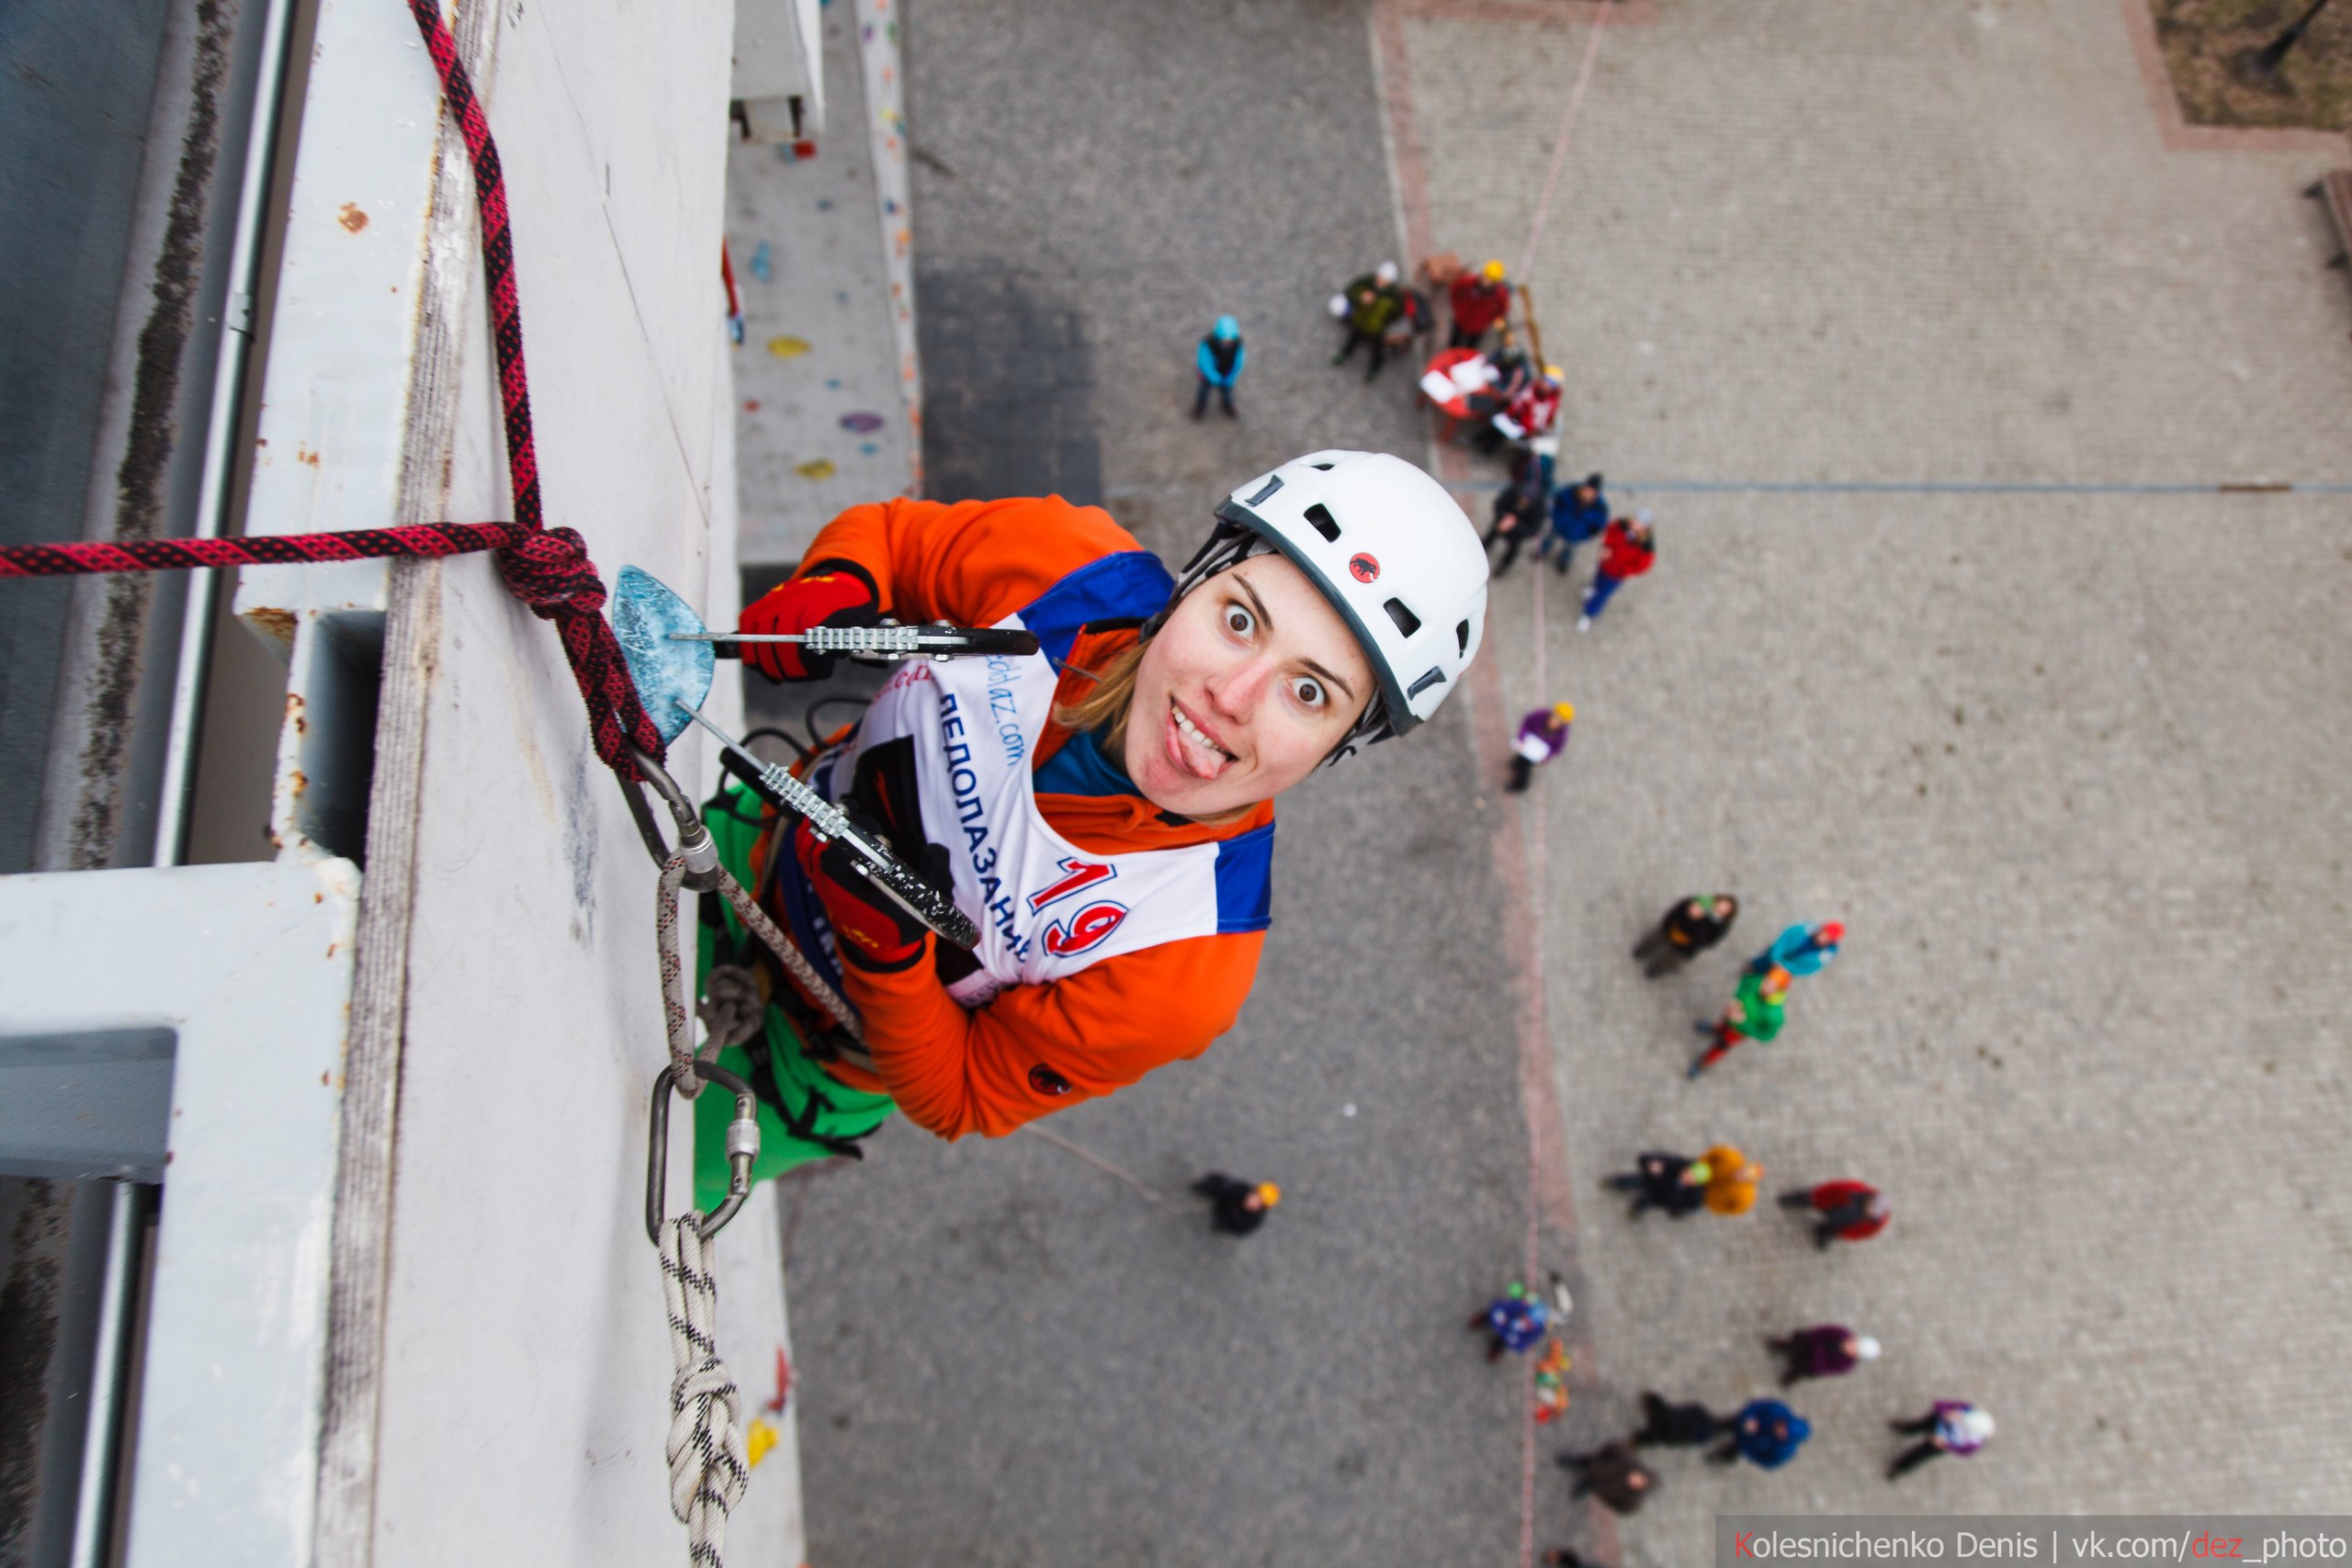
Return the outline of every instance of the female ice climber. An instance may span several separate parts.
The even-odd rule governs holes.
[[[846,998],[863,1030],[855,1043],[777,970],[763,970],[764,1030],[720,1059],[752,1078],[763,1100],[762,1177],[854,1146],[895,1108],[935,1135],[993,1134],[1131,1083],[1167,1062],[1197,1056],[1231,1026],[1250,990],[1269,920],[1274,797],[1313,772],[1425,721],[1460,683],[1482,637],[1487,570],[1477,531],[1434,479],[1395,456],[1333,450],[1299,457],[1244,485],[1216,508],[1215,530],[1177,580],[1102,511],[1052,498],[944,503],[902,500],[849,509],[819,533],[796,576],[743,612],[744,631],[775,634],[895,620],[1024,628],[1040,639],[1036,655],[901,663],[859,722],[797,770],[820,792],[872,823],[977,922],[982,940],[969,953],[924,930],[861,876],[848,852],[737,792],[714,804],[711,825],[726,861]],[[831,671],[795,644],[743,644],[745,658],[773,680],[815,680]],[[703,962],[753,963],[761,947],[707,899]],[[705,1095],[698,1145],[715,1157],[728,1110]],[[706,1201],[724,1186],[716,1157],[701,1160]]]

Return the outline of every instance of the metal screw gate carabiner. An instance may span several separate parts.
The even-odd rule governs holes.
[[[748,1082],[731,1071],[697,1058],[693,1065],[697,1076],[734,1094],[736,1111],[726,1135],[726,1152],[729,1168],[729,1192],[718,1208],[699,1217],[695,1230],[705,1241],[712,1237],[729,1222],[748,1197],[752,1169],[761,1148],[756,1100]],[[651,1098],[645,1224],[650,1241],[660,1247],[662,1228],[667,1218],[665,1188],[669,1106],[681,1069],[673,1062],[657,1077]]]

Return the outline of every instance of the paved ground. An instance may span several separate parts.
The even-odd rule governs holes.
[[[1275,932],[1242,1025],[1204,1058],[1049,1124],[1170,1191],[1212,1165],[1283,1182],[1287,1197],[1268,1230],[1240,1247],[1209,1234],[1196,1208],[1156,1208],[1115,1179],[1034,1138],[945,1145],[900,1125],[876,1140],[867,1166],[810,1183],[789,1258],[812,1563],[1053,1564],[1505,1562],[1516,1551],[1520,1489],[1515,1377],[1485,1365],[1461,1323],[1521,1256],[1525,1171],[1500,902],[1481,818],[1466,704],[1385,758],[1315,783],[1283,804]],[[1225,491],[1280,458],[1330,444],[1419,450],[1407,381],[1332,371],[1322,301],[1336,284],[1397,248],[1363,9],[1354,5],[1166,6],[997,1],[911,8],[907,22],[928,472],[934,495],[1060,492],[1104,504],[1163,554],[1188,554]],[[1190,422],[1192,345],[1220,310],[1239,314],[1250,347],[1238,421]]]
[[[2303,185],[2312,154],[2164,152],[2113,4],[1660,5],[1605,39],[1536,277],[1549,346],[1570,365],[1570,446],[1660,512],[1663,562],[1582,639],[1551,580],[1546,689],[1534,691],[1529,576],[1507,579],[1491,633],[1508,710],[1571,695],[1581,719],[1542,801],[1544,997],[1575,1193],[1584,1379],[1566,1439],[1619,1430],[1646,1384],[1728,1404],[1765,1386],[1764,1332],[1838,1316],[1886,1341],[1884,1363],[1799,1400],[1819,1435],[1777,1476],[1677,1463],[1621,1549],[1644,1568],[1701,1561],[1716,1508],[2352,1509],[2352,1330],[2331,1306],[2352,1282],[2352,1045],[2341,938],[2352,538],[2329,498],[1685,493],[1666,481],[2342,479],[2352,307]],[[1235,1249],[1040,1143],[942,1146],[897,1129],[865,1169],[809,1183],[791,1252],[813,1562],[1504,1562],[1517,1545],[1514,1392],[1466,1355],[1454,1322],[1518,1256],[1525,1183],[1506,898],[1492,846],[1532,841],[1491,793],[1497,741],[1459,708],[1407,750],[1286,806],[1278,932],[1242,1028],[1201,1063],[1052,1124],[1164,1187],[1212,1161],[1281,1179],[1293,1195],[1266,1235]],[[1228,477],[1321,442],[1422,451],[1396,385],[1364,390],[1325,367],[1321,295],[1395,244],[1361,7],[923,5],[907,22],[934,487],[945,494],[1059,485],[1179,552]],[[1387,80],[1413,128],[1404,218],[1449,249],[1518,256],[1585,31],[1496,3],[1394,19]],[[1735,960],[1645,988],[1621,953],[1672,894],[1719,884],[1747,898],[1740,952],[1791,919],[1844,917],[1847,954],[1797,994],[1787,1035],[1688,1087],[1679,1074]],[[1900,1209],[1887,1237],[1823,1258],[1781,1214],[1625,1226],[1593,1186],[1636,1148],[1735,1139],[1791,1183],[1850,1171],[1880,1180]],[[1884,1489],[1883,1420],[1949,1393],[1980,1398],[2003,1422],[1993,1448]],[[1240,424],[1187,423],[1189,342],[1224,309],[1241,314],[1253,355]],[[1540,1537],[1611,1546],[1545,1472]]]
[[[2324,1303],[2352,1285],[2342,838],[2352,656],[2328,607],[2352,579],[2342,500],[2297,497],[1700,495],[1623,488],[1660,513],[1661,565],[1578,638],[1566,585],[1549,582],[1546,697],[1578,703],[1577,740],[1548,782],[1547,995],[1580,1229],[1589,1373],[1570,1432],[1581,1440],[1626,1427],[1645,1385],[1731,1405],[1766,1386],[1762,1335],[1827,1317],[1877,1333],[1886,1361],[1797,1400],[1819,1435],[1781,1474],[1669,1463],[1658,1503],[1623,1530],[1628,1563],[1697,1562],[1718,1508],[2098,1510],[2352,1507],[2352,1331]],[[2296,195],[2324,157],[2162,151],[2115,6],[1705,7],[1666,3],[1659,22],[1605,36],[1535,280],[1547,336],[1572,367],[1569,456],[1630,479],[2153,481],[2344,478],[2352,296],[2324,268],[2324,220]],[[1498,141],[1548,149],[1589,36],[1582,26],[1420,17],[1400,28],[1427,168],[1425,219],[1444,244],[1518,257],[1533,202],[1492,160]],[[1746,897],[1742,953],[1790,919],[1844,918],[1847,954],[1796,994],[1787,1034],[1686,1087],[1690,1019],[1720,1005],[1735,959],[1647,989],[1621,953],[1675,892],[1722,885]],[[1885,1238],[1822,1258],[1781,1214],[1627,1226],[1593,1188],[1638,1147],[1695,1148],[1729,1136],[1792,1184],[1846,1172],[1876,1179],[1899,1207]],[[1884,1488],[1885,1419],[1947,1394],[1980,1399],[2003,1423],[1988,1451]],[[1535,701],[1529,581],[1514,579],[1493,631],[1512,712]]]

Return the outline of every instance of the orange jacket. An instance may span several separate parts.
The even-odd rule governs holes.
[[[836,1062],[828,1070],[851,1087],[888,1094],[912,1122],[943,1137],[1004,1134],[1025,1122],[1131,1084],[1167,1061],[1194,1058],[1232,1026],[1255,978],[1263,931],[1191,938],[1107,959],[1049,985],[1009,987],[978,1010],[967,1010],[945,992],[929,963],[879,975],[844,965],[844,991],[862,1016],[876,1074]],[[1105,512],[1052,498],[949,503],[900,500],[847,509],[818,534],[797,576],[848,563],[873,581],[882,612],[900,619],[988,626],[1028,605],[1071,571],[1111,553],[1140,547]],[[1082,848],[1113,852],[1186,845],[1237,836],[1272,820],[1271,802],[1217,828],[1166,816],[1141,797],[1038,795],[1039,810],[1055,829]],[[1057,699],[1073,701],[1091,685],[1084,671],[1135,640],[1134,626],[1090,627],[1070,649]],[[1051,724],[1036,746],[1032,767],[1045,763],[1069,738]]]

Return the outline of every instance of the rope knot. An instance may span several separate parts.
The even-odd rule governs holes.
[[[671,1220],[663,1228],[661,1261],[674,1371],[671,1394],[672,1421],[665,1443],[673,1514],[688,1528],[691,1560],[700,1567],[718,1568],[723,1552],[728,1515],[747,1492],[749,1474],[740,1392],[717,1352],[714,1337],[716,1290],[709,1245],[699,1234],[692,1213]]]
[[[606,603],[606,592],[589,556],[583,536],[569,526],[536,531],[520,542],[496,554],[501,577],[508,590],[543,619],[555,619],[570,614],[598,614]]]
[[[712,1051],[745,1043],[759,1033],[763,1024],[765,1002],[753,972],[734,964],[715,964],[705,978],[705,996],[696,1003],[695,1013],[708,1031],[708,1048]]]

